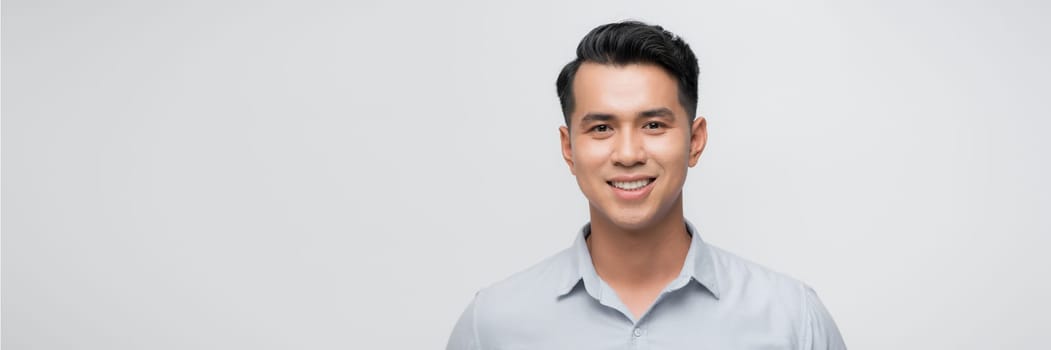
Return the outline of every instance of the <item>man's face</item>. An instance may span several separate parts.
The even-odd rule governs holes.
[[[575,105],[569,120],[569,127],[561,127],[562,154],[585,196],[589,200],[593,219],[606,220],[623,229],[638,230],[650,227],[681,203],[681,192],[688,168],[696,164],[706,142],[705,120],[698,116],[691,126],[689,117],[679,101],[677,81],[661,67],[652,64],[608,65],[585,62],[580,66],[572,83]]]

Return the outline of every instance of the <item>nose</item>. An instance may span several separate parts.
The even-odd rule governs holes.
[[[625,167],[631,167],[645,164],[647,156],[643,146],[642,138],[638,135],[632,132],[622,132],[615,136],[613,149],[611,155],[611,159],[615,165]]]

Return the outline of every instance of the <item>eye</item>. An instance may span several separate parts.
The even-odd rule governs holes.
[[[645,127],[649,129],[658,129],[664,127],[664,126],[662,123],[653,121],[655,122],[651,122],[647,123]]]
[[[604,132],[602,133],[609,131],[609,129],[608,125],[602,124],[592,127],[589,131]]]

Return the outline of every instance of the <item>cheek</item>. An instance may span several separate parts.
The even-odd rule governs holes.
[[[603,143],[592,140],[579,142],[573,150],[574,159],[574,163],[578,173],[593,173],[598,172],[601,168],[608,160],[609,151]]]
[[[664,139],[656,139],[647,144],[647,150],[650,158],[657,160],[666,171],[675,171],[679,166],[685,167],[688,160],[689,153],[688,144],[680,140]]]

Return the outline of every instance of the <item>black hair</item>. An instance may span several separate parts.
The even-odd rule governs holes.
[[[696,56],[685,41],[660,26],[629,20],[599,26],[590,31],[580,42],[576,51],[577,57],[563,68],[556,81],[556,87],[566,125],[570,126],[570,116],[574,107],[572,84],[576,73],[580,65],[585,62],[592,62],[601,64],[624,65],[635,63],[649,63],[658,65],[677,80],[679,102],[688,114],[691,123],[696,115],[698,96],[698,84],[699,68]]]

